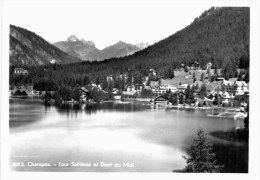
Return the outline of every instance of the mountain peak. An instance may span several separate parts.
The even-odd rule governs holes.
[[[87,45],[95,47],[95,43],[92,41],[86,41],[85,39],[81,39],[81,41],[83,44],[87,44]]]
[[[57,48],[35,33],[26,29],[17,26],[11,25],[10,26],[10,36],[9,34],[10,40],[10,49],[9,54],[10,64],[18,66],[24,65],[35,66],[40,65],[51,64],[55,63],[62,64],[69,63],[78,62],[82,61],[79,58],[73,57]]]
[[[140,42],[135,45],[136,46],[141,49],[144,49],[148,47],[150,45],[148,43]]]
[[[120,40],[115,44],[126,44],[126,43]]]
[[[79,41],[79,39],[74,35],[70,35],[67,39],[67,41],[71,41],[76,42],[74,41]]]

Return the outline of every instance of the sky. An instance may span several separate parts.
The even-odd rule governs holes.
[[[98,49],[102,49],[119,41],[120,40],[128,43],[135,44],[142,42],[152,44],[161,40],[171,35],[187,26],[198,16],[204,11],[210,8],[211,4],[203,2],[175,1],[147,1],[149,0],[139,1],[135,0],[129,1],[85,1],[81,0],[71,1],[68,0],[64,1],[59,0],[53,1],[48,0],[42,1],[12,1],[4,1],[4,20],[11,24],[22,27],[34,32],[42,37],[49,42],[54,43],[54,42],[66,40],[69,36],[73,34],[80,38],[93,41]]]

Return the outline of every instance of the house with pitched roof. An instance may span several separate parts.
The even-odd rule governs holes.
[[[159,96],[158,96],[154,99],[154,103],[157,105],[166,105],[167,103],[167,99],[166,99],[161,95]]]
[[[248,86],[248,84],[244,81],[235,81],[234,86],[236,90],[236,94],[238,95],[242,95],[247,92],[249,91]]]
[[[28,71],[22,68],[14,68],[14,74],[19,75],[23,75],[28,74]]]

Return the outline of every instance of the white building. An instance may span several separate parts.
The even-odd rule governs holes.
[[[132,92],[136,92],[135,87],[134,85],[127,85],[126,87],[126,91],[129,92],[134,91]]]
[[[173,93],[174,93],[178,90],[175,86],[169,85],[166,86],[166,90],[170,91],[169,90]]]
[[[189,84],[182,84],[181,86],[180,84],[177,88],[178,90],[185,91],[187,89],[188,85]]]
[[[160,86],[159,89],[159,93],[163,94],[166,93],[167,89],[166,86]]]
[[[14,73],[18,75],[22,74],[23,75],[28,74],[28,71],[23,69],[24,68],[14,68]]]
[[[248,92],[248,86],[246,82],[244,81],[236,81],[234,84],[234,85],[236,88],[236,94],[241,95],[242,95],[246,92]]]

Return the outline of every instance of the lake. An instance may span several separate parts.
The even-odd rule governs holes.
[[[235,124],[233,118],[219,118],[209,117],[206,115],[220,110],[184,110],[156,108],[141,103],[131,102],[105,102],[99,105],[91,107],[80,106],[68,107],[64,107],[44,106],[40,100],[31,98],[23,99],[14,99],[10,98],[10,133],[11,153],[10,157],[11,165],[11,169],[17,171],[76,171],[99,172],[171,172],[177,169],[181,169],[185,167],[186,163],[182,156],[187,156],[187,150],[192,143],[198,129],[201,127],[208,133],[216,131],[227,131],[234,128]],[[237,172],[244,173],[248,171],[248,148],[242,144],[219,139],[209,135],[209,138],[217,155],[217,159],[220,165],[224,165],[224,172]]]

